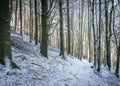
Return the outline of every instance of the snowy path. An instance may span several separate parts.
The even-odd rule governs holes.
[[[107,68],[102,67],[101,71],[102,72],[98,73],[91,68],[91,66],[92,64],[85,60],[80,61],[74,57],[67,55],[66,56],[66,60],[61,59],[61,58],[59,55],[59,49],[53,47],[49,47],[49,59],[46,58],[40,55],[39,45],[35,46],[34,43],[30,44],[29,42],[28,44],[28,37],[26,36],[24,36],[24,42],[21,42],[23,41],[19,39],[13,42],[17,45],[14,45],[12,48],[13,59],[15,63],[16,62],[21,69],[22,70],[11,70],[11,73],[7,75],[5,73],[5,67],[1,65],[0,66],[0,86],[120,86],[120,79],[118,79],[110,72],[105,69]],[[18,47],[23,47],[22,50],[20,50],[22,49]],[[15,36],[14,33],[13,36]]]
[[[92,64],[92,63],[87,62],[89,61],[83,60],[81,61],[75,58],[76,57],[66,56],[67,57],[67,61],[68,65],[64,68],[61,70],[65,71],[63,75],[62,73],[62,77],[67,78],[65,77],[69,78],[65,80],[67,81],[65,82],[66,86],[120,86],[120,79],[118,79],[114,76],[115,75],[106,69],[108,68],[103,67],[101,68],[101,72],[99,73],[95,71],[93,71],[95,70],[91,68]],[[54,51],[52,52],[51,50],[50,53],[55,53]],[[61,86],[60,84],[59,86]]]

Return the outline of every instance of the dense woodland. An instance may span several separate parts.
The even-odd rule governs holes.
[[[65,60],[66,58],[66,54],[74,56],[80,60],[85,59],[89,61],[89,62],[94,64],[90,67],[93,68],[99,72],[101,71],[101,65],[103,65],[108,68],[109,72],[114,67],[116,77],[120,78],[119,77],[120,65],[120,0],[1,0],[0,5],[0,62],[1,64],[5,64],[4,60],[5,58],[9,58],[11,62],[11,66],[14,68],[19,68],[16,63],[15,64],[12,60],[11,48],[10,37],[10,30],[15,30],[19,32],[21,37],[19,38],[23,39],[23,35],[28,35],[29,37],[29,42],[32,43],[35,41],[34,45],[38,45],[40,42],[40,51],[39,53],[43,56],[49,59],[48,52],[48,48],[49,46],[53,46],[60,49],[59,55]]]

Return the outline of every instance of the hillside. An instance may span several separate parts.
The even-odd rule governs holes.
[[[40,55],[40,45],[34,45],[34,41],[31,43],[29,43],[29,39],[25,34],[21,40],[19,33],[12,30],[11,33],[11,39],[12,49],[13,61],[21,68],[19,69],[15,69],[9,70],[9,73],[6,74],[6,70],[8,72],[5,66],[1,65],[0,66],[0,86],[120,86],[120,79],[116,78],[114,74],[113,75],[114,71],[110,72],[104,67],[101,68],[101,72],[99,73],[93,70],[95,69],[91,68],[92,64],[93,63],[89,63],[87,60],[83,60],[81,61],[74,57],[66,54],[66,60],[63,60],[59,55],[59,49],[51,46],[49,46],[48,53],[49,51],[48,57],[49,55],[48,59]]]

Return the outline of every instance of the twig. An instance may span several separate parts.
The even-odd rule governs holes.
[[[44,67],[35,63],[31,63],[31,64],[39,66],[43,68],[44,70]]]

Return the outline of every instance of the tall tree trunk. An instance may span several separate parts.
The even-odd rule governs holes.
[[[11,64],[10,64],[13,68],[16,67],[16,64],[13,62],[12,61],[11,46],[10,41],[10,24],[11,10],[9,10],[9,0],[4,0],[0,2],[0,63],[6,64],[5,63],[4,61],[7,57],[9,59]]]
[[[79,17],[79,33],[78,46],[78,59],[81,59],[81,55],[82,57],[81,53],[82,49],[81,51],[81,20],[80,22],[81,18],[80,8],[81,4],[80,6],[80,0],[79,1],[79,15],[78,13]]]
[[[0,6],[0,11],[1,9],[0,14],[0,19],[1,17],[0,22],[1,22],[0,25],[0,60],[3,64],[4,62],[4,58],[6,57],[10,58],[11,62],[12,60],[11,52],[10,37],[10,31],[9,33],[10,29],[10,18],[11,12],[9,10],[9,1],[7,0],[3,0],[5,1],[1,1]]]
[[[111,39],[110,41],[112,34],[111,30],[112,24],[112,20],[113,18],[113,20],[114,22],[114,18],[115,17],[112,18],[112,16],[114,16],[114,13],[115,12],[114,9],[114,0],[112,0],[112,7],[110,11],[109,21],[109,25],[108,30],[109,31],[108,38],[108,61],[109,59],[108,66],[110,71],[111,65]],[[114,27],[114,23],[113,24],[113,29]]]
[[[96,68],[96,60],[97,56],[96,47],[97,47],[96,42],[96,36],[94,23],[94,0],[93,0],[92,5],[91,12],[92,10],[92,23],[93,33],[94,43],[93,47],[94,45],[94,65]]]
[[[120,39],[117,39],[117,35],[116,35],[114,26],[115,16],[115,10],[113,10],[113,32],[115,37],[115,41],[117,50],[117,55],[116,66],[115,73],[116,77],[120,78],[119,77],[120,67]],[[120,26],[120,16],[119,18],[119,28]],[[120,0],[118,0],[118,4],[119,2],[120,3],[120,2]],[[119,5],[119,9],[120,9],[120,5]],[[115,0],[111,0],[113,1]],[[119,13],[120,13],[120,12],[119,11]]]
[[[30,40],[29,39],[30,44],[32,41],[32,37],[33,33],[32,35],[33,30],[32,32],[33,26],[33,22],[32,21],[33,17],[32,4],[32,0],[29,1],[30,9],[30,14],[29,27],[29,34]]]
[[[115,73],[116,77],[120,78],[119,77],[119,73],[120,61],[120,38],[119,40],[119,46],[117,48],[117,57],[116,68]]]
[[[40,17],[41,13],[41,9],[38,9],[38,33],[39,31],[38,35],[39,43],[41,43],[41,36],[42,38],[41,34],[42,36],[41,27],[41,15]],[[38,4],[38,8],[41,8],[41,4],[39,3],[42,1],[39,1]]]
[[[27,34],[27,30],[26,25],[27,27],[26,18],[26,7],[25,2],[24,0],[23,12],[23,20],[24,24],[23,28],[24,34],[28,35]]]
[[[91,62],[91,24],[90,19],[91,15],[90,10],[90,4],[88,2],[88,36],[89,48],[89,62]]]
[[[22,29],[23,31],[22,26],[22,0],[20,0],[20,6],[19,4],[20,8],[19,6],[20,10],[20,34],[22,37],[23,33]]]
[[[81,48],[80,56],[80,60],[82,60],[83,50],[83,20],[84,8],[84,1],[83,0],[81,1],[82,3],[82,7],[81,20],[81,25],[80,29],[81,27],[80,33],[81,37],[81,41],[79,42],[81,42],[80,47],[81,45],[80,49]]]
[[[67,8],[67,23],[68,35],[68,51],[67,49],[68,54],[70,54],[71,48],[70,44],[71,46],[71,40],[70,27],[70,23],[69,10],[69,0],[66,0]]]
[[[43,0],[41,1],[42,9],[42,39],[41,50],[41,54],[46,57],[48,57],[48,33],[47,20],[48,20],[47,15],[47,0]]]
[[[60,57],[62,54],[62,58],[65,59],[64,52],[64,42],[63,29],[63,19],[62,6],[63,0],[59,0],[59,10],[60,22]]]
[[[15,11],[15,30],[17,30],[17,20],[18,22],[17,17],[18,13],[17,15],[18,7],[18,0],[16,0],[16,3],[15,8],[16,6]]]
[[[38,43],[38,20],[37,16],[38,12],[37,11],[37,0],[35,0],[35,45],[39,44]]]
[[[10,0],[9,3],[9,10],[11,11],[10,18],[12,22],[12,26],[13,24],[13,20],[12,16],[13,12],[13,0]]]
[[[72,42],[71,47],[71,53],[73,56],[74,50],[74,28],[73,30],[74,22],[74,5],[73,3],[73,7],[71,11],[71,20],[70,24],[71,22],[70,26],[72,34],[72,39],[71,37]]]
[[[107,65],[110,71],[111,66],[111,62],[110,53],[110,41],[109,36],[109,32],[108,28],[109,30],[108,25],[108,4],[107,0],[105,0],[105,13],[106,21],[105,19],[106,23],[106,53]]]
[[[99,0],[99,25],[98,38],[99,36],[98,41],[98,66],[97,71],[100,72],[101,59],[101,0]]]

